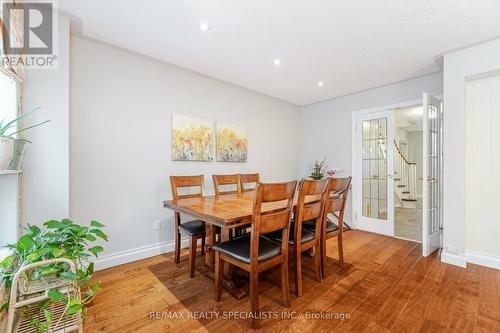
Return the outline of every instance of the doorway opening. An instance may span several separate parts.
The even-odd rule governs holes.
[[[441,181],[442,177],[442,139],[443,105],[442,101],[424,92],[422,99],[385,107],[363,110],[352,113],[353,157],[353,224],[354,228],[415,241],[422,243],[422,255],[427,256],[441,247],[442,195]]]
[[[394,236],[418,242],[422,242],[422,207],[423,185],[423,104],[399,108],[394,110],[394,178]]]

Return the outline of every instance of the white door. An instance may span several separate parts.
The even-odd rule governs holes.
[[[436,250],[440,248],[441,237],[442,205],[442,193],[441,189],[442,179],[442,114],[443,110],[441,101],[425,93],[423,97],[423,192],[422,215],[422,223],[423,241],[422,246],[423,256],[428,256]]]
[[[386,110],[361,114],[354,116],[355,126],[355,139],[354,159],[355,173],[354,199],[355,211],[355,227],[363,230],[392,236],[394,231],[394,205],[393,182],[393,145],[394,137],[393,110]]]

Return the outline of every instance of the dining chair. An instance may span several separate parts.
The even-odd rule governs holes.
[[[186,234],[189,238],[189,256],[190,278],[194,277],[194,272],[196,257],[197,242],[200,237],[202,241],[201,254],[204,255],[205,239],[205,222],[198,220],[189,221],[181,224],[181,217],[179,212],[175,212],[175,263],[179,263],[180,259],[181,239],[181,234]],[[204,175],[199,175],[197,176],[170,176],[170,179],[173,199],[175,200],[188,198],[201,197],[205,196]],[[196,193],[179,194],[179,189],[184,188],[199,189]]]
[[[303,292],[302,283],[302,253],[314,248],[314,258],[316,279],[321,283],[321,229],[324,213],[329,179],[323,180],[302,180],[299,186],[299,188],[294,221],[293,219],[288,241],[291,248],[290,252],[295,260],[295,290],[298,297],[302,296]],[[282,235],[278,233],[269,233],[266,237],[278,242],[282,241]],[[304,221],[312,221],[317,224],[313,231],[303,228]]]
[[[326,240],[334,237],[338,237],[338,249],[339,263],[340,267],[344,267],[343,248],[343,232],[350,229],[343,224],[343,222],[347,199],[352,177],[348,177],[344,178],[332,178],[329,185],[327,200],[324,215],[321,240],[322,244],[321,248],[322,258],[322,276],[325,277],[326,261]],[[311,230],[315,230],[315,225],[314,221],[309,221],[304,224],[304,228]],[[331,214],[333,218],[337,220],[337,223],[331,220],[328,214]]]
[[[258,294],[259,273],[277,265],[281,265],[282,298],[285,306],[289,307],[288,268],[288,245],[287,240],[289,236],[291,218],[293,210],[293,202],[297,181],[283,183],[267,184],[258,183],[255,190],[250,234],[214,245],[215,256],[216,292],[216,301],[220,301],[221,297],[222,280],[224,261],[249,272],[250,276],[250,295],[252,318],[252,328],[256,329],[258,325],[258,319],[257,315],[259,311]],[[283,240],[279,243],[269,240],[261,235],[271,232],[280,233]],[[263,206],[272,207],[263,211]],[[286,200],[286,205],[280,203]]]
[[[240,174],[232,174],[228,175],[212,175],[214,186],[214,191],[216,196],[232,194],[238,194],[242,193],[240,179]],[[246,232],[246,227],[239,227],[234,229],[233,232],[235,237],[242,235]],[[226,189],[231,186],[233,189]],[[233,234],[229,235],[232,239]],[[225,187],[222,190],[221,187],[223,186]]]
[[[260,181],[260,177],[259,173],[256,173],[252,174],[240,174],[240,186],[243,192],[246,192],[254,190],[256,186]],[[248,185],[252,184],[253,183],[256,185],[252,187]]]
[[[242,192],[241,189],[240,178],[239,174],[232,174],[230,175],[213,175],[214,190],[216,196],[222,195],[233,194],[238,194]],[[233,186],[233,189],[229,190],[219,188],[222,186]]]

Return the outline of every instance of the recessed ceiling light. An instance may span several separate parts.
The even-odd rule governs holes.
[[[276,66],[280,66],[281,64],[281,60],[279,59],[275,59],[274,62],[275,67]]]
[[[322,81],[320,81],[317,83],[318,87],[323,87],[324,86],[324,82]]]
[[[200,30],[204,31],[208,31],[211,30],[211,26],[206,23],[201,23],[200,26]]]

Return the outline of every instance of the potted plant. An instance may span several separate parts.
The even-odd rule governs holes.
[[[6,245],[13,253],[0,263],[0,281],[4,281],[8,289],[17,288],[24,297],[41,297],[45,294],[47,298],[38,302],[34,312],[33,307],[25,309],[25,313],[29,313],[29,321],[40,333],[48,330],[51,323],[56,318],[63,318],[64,314],[72,315],[80,311],[85,315],[85,306],[90,302],[101,288],[100,281],[90,283],[94,270],[94,265],[91,259],[103,251],[103,247],[98,245],[90,246],[98,238],[107,241],[108,237],[101,229],[105,226],[97,221],[91,221],[89,226],[82,226],[74,223],[67,218],[60,221],[54,220],[45,222],[42,229],[33,225],[27,227],[24,235],[20,237],[16,243]],[[22,275],[17,284],[13,285],[16,273],[23,270],[28,265],[37,266]],[[55,302],[64,303],[64,311],[63,315],[52,313]],[[0,312],[8,311],[10,298],[0,308]],[[68,290],[67,286],[71,286],[79,292],[71,294],[63,290]],[[43,261],[57,262],[40,266],[32,265]],[[70,265],[60,260],[53,260],[62,258],[69,259]]]
[[[19,116],[9,122],[5,118],[0,121],[0,171],[7,170],[18,170],[20,166],[26,143],[30,143],[30,141],[15,137],[15,135],[25,131],[49,122],[49,119],[40,123],[22,128],[16,128],[20,120],[28,116],[40,108],[39,106],[32,111]]]
[[[309,166],[311,169],[310,176],[308,176],[312,179],[316,180],[320,180],[324,178],[325,171],[327,167],[326,165],[325,158],[324,159],[320,161],[318,160],[314,160]]]

